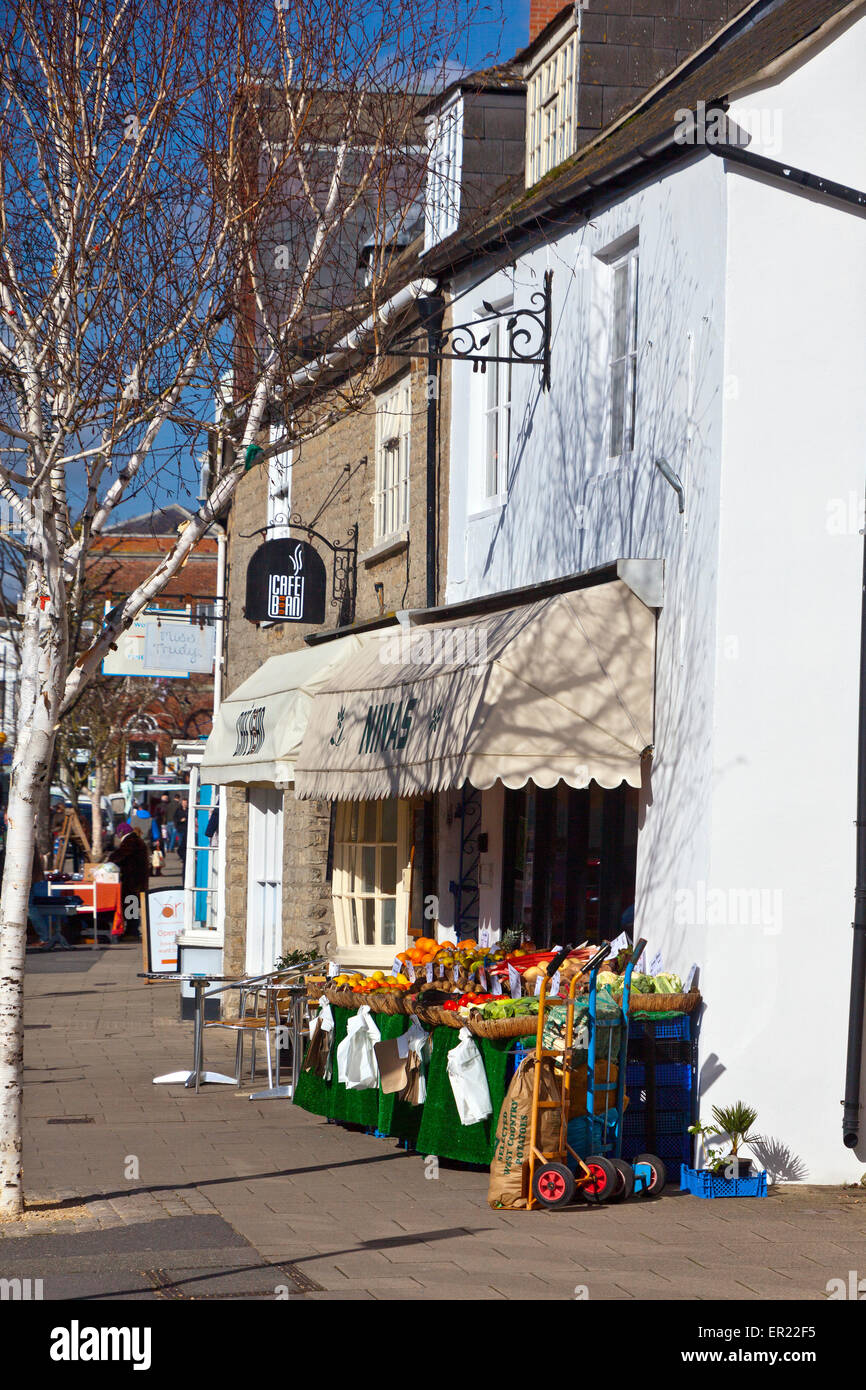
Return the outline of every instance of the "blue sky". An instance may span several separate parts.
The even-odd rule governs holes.
[[[455,67],[472,70],[498,60],[507,60],[528,42],[529,0],[481,0],[476,6],[469,0],[470,7],[474,9],[473,23],[467,28],[463,51],[454,55]],[[177,437],[165,440],[165,452],[161,467],[147,470],[148,480],[134,497],[126,499],[117,509],[118,519],[148,512],[174,502],[193,508],[199,483],[199,466]],[[204,447],[203,439],[198,451]]]

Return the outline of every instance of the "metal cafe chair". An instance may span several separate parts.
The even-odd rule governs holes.
[[[249,1037],[251,1041],[250,1080],[254,1082],[256,1062],[256,1041],[260,1034],[264,1036],[269,1087],[273,1086],[273,1051],[278,1042],[277,1032],[280,1022],[272,1003],[272,992],[268,987],[274,979],[274,972],[255,977],[243,977],[211,993],[222,993],[237,990],[239,995],[238,1012],[234,1015],[206,1022],[204,1028],[220,1028],[235,1032],[237,1037],[235,1077],[237,1086],[241,1085],[243,1069],[244,1038]]]
[[[276,1027],[275,1076],[272,1080],[269,1072],[269,1084],[266,1090],[252,1093],[249,1099],[256,1100],[293,1097],[301,1070],[305,1041],[309,1036],[310,997],[309,992],[312,977],[311,972],[325,964],[322,960],[312,960],[275,972],[273,980],[263,988],[271,1002],[271,1016]],[[291,1082],[285,1086],[280,1080],[281,1052],[284,1046],[291,1054]]]

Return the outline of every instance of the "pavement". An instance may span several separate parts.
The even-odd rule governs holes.
[[[191,1024],[180,1022],[177,984],[140,981],[141,947],[125,943],[28,957],[25,1022],[25,1182],[29,1208],[24,1220],[0,1224],[0,1278],[40,1278],[43,1299],[94,1299],[487,1300],[826,1300],[829,1281],[866,1269],[866,1190],[777,1186],[765,1200],[703,1201],[669,1187],[662,1196],[613,1207],[578,1205],[556,1212],[506,1212],[487,1208],[487,1174],[406,1153],[394,1143],[329,1124],[280,1100],[251,1102],[246,1087],[207,1086],[197,1095],[179,1086],[153,1086],[152,1077],[186,1065],[192,1049]],[[232,1074],[235,1037],[216,1028],[205,1034],[207,1065]]]

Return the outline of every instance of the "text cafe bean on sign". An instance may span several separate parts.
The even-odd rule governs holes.
[[[326,572],[324,563],[316,550],[307,542],[288,539],[276,539],[266,542],[255,551],[249,563],[247,572],[245,616],[251,622],[296,622],[313,625],[324,623],[325,616]]]

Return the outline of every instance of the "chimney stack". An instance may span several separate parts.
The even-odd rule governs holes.
[[[563,10],[572,8],[572,4],[563,4],[563,0],[530,0],[529,35],[530,44],[544,27]]]

